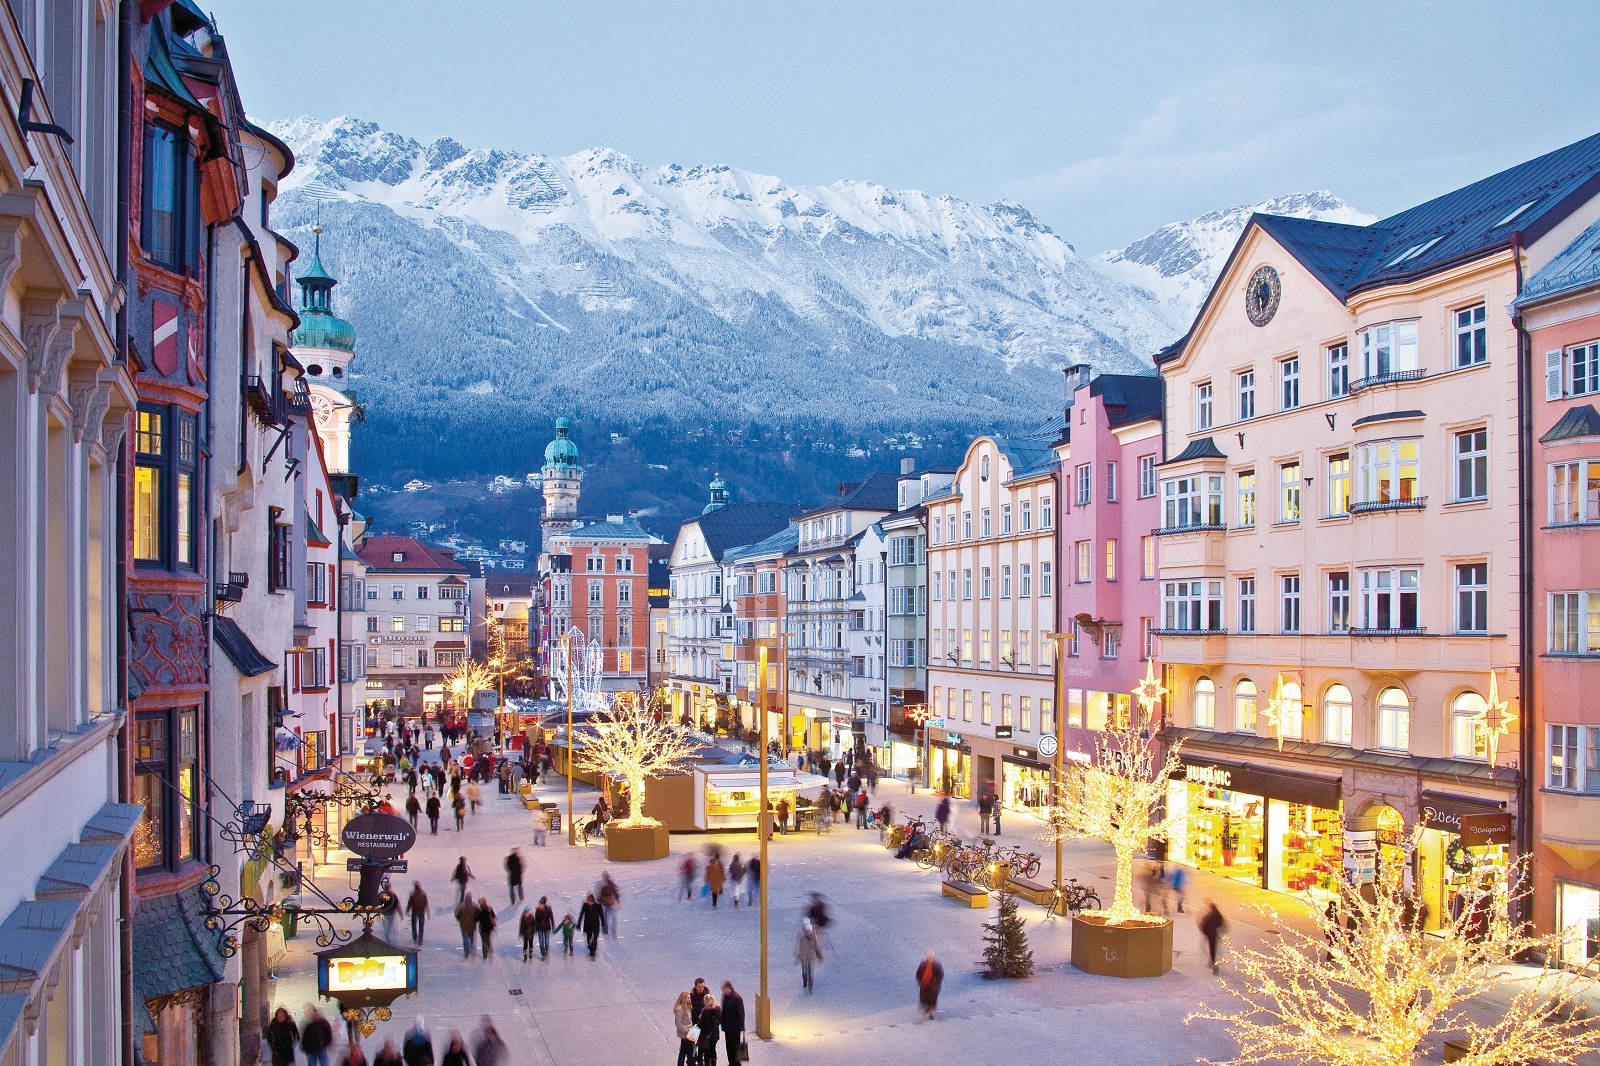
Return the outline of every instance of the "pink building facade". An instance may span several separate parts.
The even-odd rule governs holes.
[[[1095,737],[1111,717],[1128,713],[1132,689],[1143,676],[1154,649],[1154,633],[1160,606],[1155,529],[1161,524],[1157,469],[1163,458],[1163,383],[1158,376],[1092,375],[1088,366],[1067,368],[1067,429],[1055,448],[1061,464],[1059,632],[1072,634],[1061,662],[1065,715],[1062,732],[1063,758],[1087,762],[1094,750]]]

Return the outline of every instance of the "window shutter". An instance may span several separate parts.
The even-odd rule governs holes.
[[[1546,366],[1546,400],[1552,400],[1561,399],[1563,392],[1563,351],[1558,349],[1545,352]]]

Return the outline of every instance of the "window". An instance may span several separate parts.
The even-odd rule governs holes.
[[[308,604],[320,606],[327,604],[327,568],[325,564],[318,562],[308,562],[306,567],[308,580],[306,590]]]
[[[1410,710],[1408,697],[1400,688],[1387,688],[1380,694],[1378,704],[1377,748],[1394,751],[1409,751]]]
[[[1032,706],[1032,698],[1025,695],[1020,697],[1020,705],[1021,717],[1020,728],[1025,732],[1031,732],[1033,719]]]
[[[1359,504],[1378,505],[1418,501],[1420,445],[1416,439],[1374,442],[1363,445],[1358,449],[1359,469]]]
[[[1081,506],[1086,506],[1090,504],[1092,495],[1092,464],[1082,464],[1076,467],[1076,505]]]
[[[1222,475],[1192,475],[1187,477],[1172,479],[1163,483],[1164,528],[1170,530],[1204,527],[1220,528],[1223,524],[1222,509]]]
[[[1032,565],[1024,563],[1019,566],[1019,595],[1024,598],[1032,597]]]
[[[971,662],[973,658],[973,638],[971,629],[962,629],[962,652],[961,656],[964,661]]]
[[[1239,372],[1236,376],[1237,414],[1237,420],[1244,421],[1254,418],[1255,414],[1255,378],[1253,370]]]
[[[1486,316],[1486,305],[1480,304],[1474,307],[1459,310],[1454,313],[1456,350],[1455,363],[1457,369],[1482,364],[1487,361]]]
[[[1039,529],[1050,529],[1053,525],[1053,515],[1052,498],[1047,496],[1040,499],[1039,516]]]
[[[1046,598],[1052,596],[1052,563],[1042,561],[1039,565],[1040,569],[1039,578],[1039,595]]]
[[[1280,469],[1279,523],[1297,523],[1300,517],[1301,487],[1300,464],[1296,462],[1281,464]]]
[[[1117,659],[1119,655],[1122,626],[1118,625],[1105,627],[1102,634],[1102,658],[1110,660]]]
[[[1018,652],[1016,662],[1025,665],[1031,664],[1032,630],[1022,630],[1018,635]]]
[[[1348,395],[1350,386],[1348,344],[1339,344],[1327,347],[1328,381],[1328,398],[1333,399]]]
[[[1011,728],[1014,724],[1013,705],[1013,698],[1011,694],[1002,694],[1001,701],[1001,718],[1000,725]]]
[[[1237,476],[1237,521],[1240,528],[1253,528],[1256,523],[1256,502],[1257,498],[1256,475],[1253,470],[1241,471]]]
[[[1330,633],[1347,633],[1351,626],[1350,577],[1348,571],[1329,573],[1327,578],[1328,586],[1328,629]]]
[[[1007,665],[1014,664],[1015,660],[1012,654],[1012,631],[1008,629],[1000,630],[999,652],[1000,660]]]
[[[981,568],[981,599],[990,599],[992,594],[991,583],[992,568],[986,566]]]
[[[1557,399],[1561,397],[1561,387],[1564,379],[1566,386],[1566,394],[1572,396],[1593,394],[1600,391],[1600,341],[1570,347],[1565,353],[1567,372],[1564,378],[1562,372],[1562,351],[1554,351],[1546,353],[1547,367],[1547,399]]]
[[[963,690],[963,699],[962,708],[963,720],[970,722],[972,719],[972,692],[969,690]]]
[[[283,519],[283,510],[279,508],[268,508],[268,569],[267,580],[269,593],[290,589],[291,561],[292,556],[291,527]]]
[[[618,604],[624,606],[632,604],[632,597],[631,590],[633,586],[630,581],[623,581],[618,583]]]
[[[1488,733],[1483,717],[1486,707],[1486,700],[1478,693],[1469,691],[1458,695],[1452,703],[1451,722],[1451,740],[1452,754],[1459,759],[1488,760]]]
[[[1487,430],[1482,428],[1454,434],[1455,465],[1454,501],[1487,500]]]
[[[138,411],[135,438],[134,529],[134,553],[136,562],[158,564],[163,563],[165,532],[163,500],[167,459],[166,409],[156,409],[141,405]]]
[[[1300,633],[1301,617],[1301,577],[1297,574],[1280,576],[1280,632],[1287,634]]]
[[[1376,384],[1399,375],[1418,372],[1417,323],[1413,321],[1386,324],[1370,327],[1360,333],[1363,377]]]
[[[1343,453],[1327,457],[1327,513],[1328,517],[1346,516],[1349,512],[1350,490],[1350,462],[1348,454]]]
[[[1579,759],[1579,747],[1582,728],[1576,725],[1548,725],[1549,741],[1546,782],[1548,788],[1566,791],[1581,791],[1584,784],[1589,784],[1581,770]],[[1600,784],[1600,775],[1595,775],[1594,784]]]
[[[981,511],[981,536],[986,538],[990,536],[992,532],[991,515],[991,508],[983,508]]]
[[[1141,538],[1142,562],[1142,580],[1153,580],[1157,575],[1158,558],[1157,553],[1157,546],[1158,542],[1156,536],[1145,536]]]
[[[957,576],[956,571],[952,570],[947,573],[948,599],[953,601],[957,599]]]
[[[1487,610],[1487,563],[1474,563],[1457,565],[1455,569],[1456,595],[1456,611],[1455,628],[1458,633],[1488,633]]]
[[[157,123],[146,123],[144,135],[143,209],[141,223],[141,243],[153,262],[181,273],[188,264],[189,227],[188,222],[190,173],[186,138],[182,132]]]
[[[1196,682],[1193,700],[1193,723],[1196,728],[1214,729],[1216,718],[1216,701],[1215,684],[1210,678],[1202,677]]]
[[[397,633],[402,633],[406,632],[407,624],[405,615],[393,615],[391,622],[391,631]]]
[[[1218,580],[1190,580],[1163,582],[1163,629],[1176,632],[1220,632],[1222,628],[1222,582]]]
[[[1600,592],[1560,592],[1550,594],[1550,652],[1557,654],[1588,654],[1600,652]]]
[[[1001,534],[1012,534],[1012,504],[1003,504],[1001,510]]]
[[[962,572],[963,574],[963,591],[962,598],[966,600],[971,600],[973,593],[973,576],[971,568],[964,568]]]
[[[156,566],[173,565],[192,570],[197,566],[195,527],[197,472],[197,417],[166,406],[141,405],[138,410],[135,435],[134,528],[134,556],[137,564]]]
[[[366,615],[366,631],[370,633],[374,633],[378,632],[378,617],[375,615]]]
[[[983,692],[981,698],[981,724],[986,725],[992,724],[993,715],[992,700],[992,694],[988,692]]]
[[[1141,645],[1141,660],[1146,661],[1155,658],[1155,638],[1156,634],[1155,619],[1147,616],[1140,619]]]
[[[197,711],[193,708],[139,713],[133,720],[134,800],[145,807],[133,835],[132,849],[136,866],[145,869],[156,867],[176,868],[183,860],[194,858],[200,837],[197,769]]]
[[[1139,498],[1143,499],[1153,497],[1157,491],[1156,461],[1154,455],[1140,456],[1138,461],[1139,475]]]
[[[461,616],[443,616],[438,619],[438,632],[465,632],[465,618]]]
[[[1350,691],[1341,684],[1334,684],[1327,689],[1323,701],[1323,740],[1328,743],[1348,746],[1351,742],[1352,731],[1352,701]]]
[[[1242,634],[1254,633],[1256,629],[1255,614],[1256,581],[1254,577],[1237,579],[1238,605],[1235,631]]]
[[[599,605],[603,603],[603,591],[604,583],[602,579],[592,579],[588,581],[588,605]]]
[[[1202,431],[1211,429],[1213,425],[1213,405],[1212,386],[1210,382],[1196,385],[1196,431]]]
[[[404,586],[396,584],[391,587],[391,598],[395,601],[403,601],[405,597],[405,591]]]
[[[633,559],[631,555],[625,553],[617,556],[615,560],[615,573],[633,573]]]
[[[1032,530],[1032,506],[1031,501],[1024,500],[1021,504],[1021,531],[1027,532]]]
[[[406,665],[406,653],[402,650],[393,650],[391,658],[393,668],[404,668]]]
[[[1419,569],[1402,569],[1370,569],[1361,571],[1363,614],[1363,629],[1375,631],[1419,631]]]
[[[1117,540],[1108,539],[1105,543],[1105,553],[1106,581],[1116,581],[1116,556]]]
[[[1092,542],[1087,540],[1075,542],[1075,558],[1076,562],[1075,575],[1075,580],[1080,583],[1085,583],[1090,581],[1092,577]]]
[[[1235,691],[1234,728],[1235,732],[1255,733],[1257,728],[1258,708],[1258,695],[1256,685],[1250,679],[1243,679],[1237,683]]]
[[[1106,471],[1107,477],[1106,498],[1107,502],[1117,502],[1117,479],[1118,463],[1110,460],[1107,464]]]
[[[1012,569],[1011,565],[1001,566],[1000,591],[1000,596],[1004,599],[1009,599],[1012,595]]]
[[[948,533],[947,534],[947,541],[952,543],[957,540],[957,519],[955,513],[952,511],[947,518]]]
[[[1294,681],[1282,681],[1277,693],[1278,735],[1285,739],[1298,740],[1304,739],[1304,710],[1301,686]]]
[[[971,512],[963,512],[962,516],[963,524],[963,540],[972,540],[972,517]]]
[[[416,592],[416,598],[420,601],[428,599],[428,586],[424,585],[418,585]]]
[[[1279,361],[1279,392],[1280,410],[1291,410],[1300,407],[1300,371],[1298,357],[1290,357]]]

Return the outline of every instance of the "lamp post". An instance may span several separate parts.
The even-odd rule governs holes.
[[[768,754],[767,749],[769,726],[767,705],[768,677],[768,646],[762,642],[758,648],[759,745],[758,841],[760,870],[760,933],[759,988],[756,1000],[756,1035],[763,1040],[772,1040],[768,980],[769,938],[768,925],[768,886],[770,881],[769,850],[770,823],[768,813]]]
[[[569,845],[576,845],[575,826],[573,816],[573,779],[575,746],[573,728],[573,695],[572,632],[570,627],[562,637],[565,653],[567,678],[566,683],[566,710],[567,714],[566,739],[567,831]]]
[[[1043,635],[1054,642],[1055,691],[1056,697],[1053,718],[1053,731],[1054,751],[1052,755],[1052,789],[1051,804],[1053,810],[1061,803],[1061,787],[1063,735],[1063,723],[1065,711],[1065,679],[1063,665],[1065,644],[1071,637],[1071,632],[1049,632]],[[1060,834],[1054,834],[1054,869],[1053,902],[1049,912],[1052,916],[1065,911],[1063,904],[1063,846]]]

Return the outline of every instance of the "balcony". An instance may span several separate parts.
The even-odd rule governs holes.
[[[1378,629],[1366,628],[1352,628],[1348,630],[1348,634],[1353,637],[1363,637],[1376,638],[1422,636],[1428,635],[1425,627],[1407,628]]]
[[[1229,528],[1226,523],[1219,522],[1193,523],[1186,525],[1153,529],[1152,534],[1158,536],[1170,536],[1182,534],[1210,532],[1223,532]]]
[[[1428,497],[1422,496],[1396,500],[1363,502],[1351,502],[1347,512],[1353,516],[1369,514],[1408,511],[1419,511],[1425,509]]]
[[[1540,839],[1548,847],[1572,861],[1571,855],[1600,851],[1600,794],[1568,792],[1542,788],[1538,798],[1540,807],[1539,826]]]
[[[1349,390],[1352,394],[1368,388],[1420,380],[1426,375],[1426,369],[1418,369],[1393,371],[1361,378],[1350,383]]]

